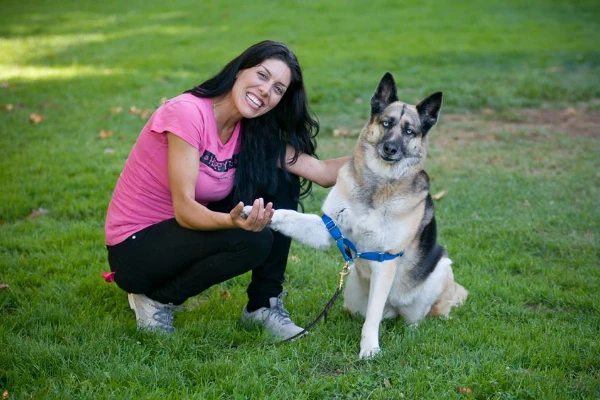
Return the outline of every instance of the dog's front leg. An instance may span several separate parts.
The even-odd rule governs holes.
[[[334,242],[321,218],[315,214],[310,214],[300,213],[294,210],[278,209],[274,212],[269,228],[279,232],[286,236],[293,238],[313,248],[325,250]],[[245,206],[243,212],[247,216],[251,213],[252,206]]]
[[[396,269],[396,264],[394,260],[380,262],[370,262],[371,274],[370,286],[366,316],[362,331],[359,356],[361,359],[372,358],[380,352],[379,341],[379,327],[382,319],[385,306],[395,277]]]

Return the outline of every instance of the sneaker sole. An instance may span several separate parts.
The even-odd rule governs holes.
[[[283,338],[281,339],[282,341],[293,342],[302,338],[303,338],[308,335],[309,332],[307,331],[302,332],[302,331],[296,334],[292,335],[287,338]],[[293,336],[293,339],[289,339],[292,338]],[[297,335],[299,336],[296,336]],[[294,337],[295,336],[297,337]]]

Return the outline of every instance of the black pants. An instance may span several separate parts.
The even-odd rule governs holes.
[[[212,231],[200,231],[183,228],[172,218],[141,230],[117,245],[107,246],[109,263],[117,285],[129,293],[144,294],[154,300],[164,303],[182,304],[185,300],[202,292],[212,286],[252,270],[252,279],[247,291],[249,301],[247,307],[252,310],[269,305],[269,298],[278,296],[282,291],[291,239],[267,228],[259,232],[251,232],[240,229],[232,229]],[[298,209],[299,178],[291,174],[291,181],[286,181],[281,172],[275,196],[265,197],[265,202],[271,201],[276,209]],[[221,202],[210,204],[209,208],[214,211],[229,212],[232,208],[228,198]]]

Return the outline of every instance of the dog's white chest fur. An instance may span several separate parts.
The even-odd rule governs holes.
[[[360,252],[385,252],[396,253],[408,247],[415,234],[415,227],[418,227],[423,211],[415,213],[415,208],[420,206],[417,199],[396,198],[378,199],[378,204],[369,204],[351,197],[347,197],[347,193],[356,187],[356,183],[343,180],[344,175],[340,174],[340,179],[329,194],[322,208],[323,212],[334,219],[345,237],[351,238]],[[420,208],[424,208],[421,203]]]

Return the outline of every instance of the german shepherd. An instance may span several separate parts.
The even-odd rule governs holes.
[[[429,192],[429,177],[422,167],[426,156],[429,130],[436,124],[442,103],[442,92],[433,93],[418,104],[412,105],[398,101],[396,84],[389,71],[381,79],[371,100],[371,117],[359,136],[352,158],[340,169],[336,183],[328,195],[321,210],[334,221],[341,233],[355,245],[359,252],[375,252],[393,255],[403,252],[402,256],[382,261],[370,261],[359,257],[355,259],[344,292],[345,307],[351,312],[365,317],[360,344],[359,358],[370,358],[379,353],[379,326],[382,319],[400,316],[409,324],[415,324],[426,316],[448,316],[452,306],[459,305],[466,300],[468,293],[464,287],[455,282],[450,260],[445,249],[438,244],[433,202]],[[314,248],[325,249],[335,242],[319,215],[299,213],[291,210],[276,210],[269,227]]]

